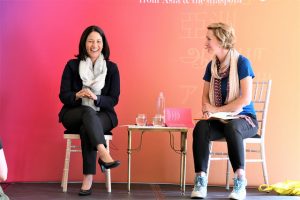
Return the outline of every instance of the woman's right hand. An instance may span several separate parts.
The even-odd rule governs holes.
[[[91,96],[87,90],[88,89],[83,88],[85,89],[82,89],[76,93],[76,100],[78,100],[80,98],[91,98]]]
[[[203,115],[202,118],[207,119],[210,117],[211,113],[207,111],[206,111],[202,113],[204,114]]]

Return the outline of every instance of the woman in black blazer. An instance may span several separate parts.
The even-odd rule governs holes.
[[[71,59],[66,65],[62,77],[59,97],[63,105],[59,115],[59,120],[67,130],[80,132],[83,162],[83,183],[79,195],[84,196],[92,194],[91,186],[92,187],[93,176],[96,172],[96,163],[97,151],[99,157],[98,162],[102,171],[106,169],[117,167],[120,162],[112,158],[106,149],[106,142],[104,137],[104,133],[108,132],[118,125],[118,120],[114,107],[118,103],[120,92],[120,79],[117,65],[109,60],[110,51],[109,46],[104,33],[98,26],[90,26],[83,31],[79,45],[79,53],[76,59]]]

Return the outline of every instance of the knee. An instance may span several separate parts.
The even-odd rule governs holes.
[[[89,118],[96,115],[96,111],[92,108],[88,106],[83,106],[82,110],[83,109],[82,117],[85,118]]]
[[[95,113],[96,113],[94,109],[88,106],[82,106],[83,108],[82,107],[83,111],[82,115],[95,115]]]
[[[234,123],[229,122],[225,124],[224,129],[226,132],[234,132],[236,128],[234,124]]]
[[[225,125],[224,128],[224,134],[228,137],[233,138],[231,137],[235,137],[240,134],[239,133],[239,132],[237,124],[231,121]]]
[[[199,120],[201,121],[198,121],[193,131],[193,138],[198,138],[202,136],[204,136],[209,132],[209,128],[208,121],[204,120]]]

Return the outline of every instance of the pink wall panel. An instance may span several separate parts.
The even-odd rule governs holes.
[[[199,116],[201,108],[202,78],[205,67],[210,58],[204,49],[206,26],[212,22],[223,21],[231,24],[236,28],[238,36],[238,49],[252,60],[256,74],[270,74],[281,81],[281,71],[276,71],[279,67],[269,67],[278,65],[279,61],[268,59],[272,56],[276,58],[283,56],[292,63],[288,66],[299,66],[299,61],[295,61],[291,54],[269,48],[282,46],[282,37],[290,28],[288,22],[294,24],[293,29],[299,27],[299,14],[300,2],[290,1],[242,1],[236,4],[184,4],[185,1],[174,1],[160,0],[158,4],[140,2],[156,2],[139,0],[64,0],[0,0],[0,128],[0,136],[3,142],[9,169],[8,181],[59,181],[61,177],[64,157],[65,143],[62,136],[64,130],[57,117],[61,104],[58,98],[61,74],[66,62],[77,54],[80,35],[87,26],[95,24],[103,28],[107,36],[111,50],[111,59],[118,64],[121,77],[121,91],[120,102],[117,108],[120,125],[134,123],[136,113],[146,113],[149,119],[154,115],[156,99],[160,91],[165,92],[167,107],[192,107],[194,116]],[[132,180],[139,182],[147,181],[158,182],[179,182],[179,165],[179,156],[170,150],[168,135],[146,135],[142,152],[134,155]],[[118,127],[114,129],[114,136],[112,152],[113,157],[122,161],[122,165],[113,171],[113,181],[122,182],[127,181],[127,139],[126,128]],[[81,159],[78,155],[72,157],[70,179],[81,180]],[[191,133],[188,138],[188,151],[187,182],[191,183],[193,179],[193,161],[191,148],[192,138]],[[293,52],[298,52],[299,39],[295,37],[300,31],[297,29],[290,32],[291,38],[284,38]],[[162,165],[156,166],[151,164],[161,159]],[[98,173],[96,181],[105,178]],[[289,102],[290,109],[296,109],[293,103]],[[211,179],[218,183],[218,174]],[[296,171],[296,165],[286,177]],[[300,128],[290,126],[291,132]],[[140,137],[134,136],[134,142],[138,141]],[[280,162],[271,158],[271,163]],[[278,21],[274,23],[274,16],[278,17]],[[281,130],[279,126],[272,129]],[[298,81],[292,85],[300,85]],[[285,27],[280,30],[279,25]],[[269,33],[275,34],[272,38]],[[276,175],[274,180],[280,178]],[[182,2],[177,4],[171,2]]]

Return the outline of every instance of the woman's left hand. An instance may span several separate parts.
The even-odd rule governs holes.
[[[86,93],[88,98],[95,100],[97,100],[97,96],[88,88],[86,88],[84,89]]]
[[[205,112],[212,113],[218,112],[217,107],[214,106],[209,103],[204,103],[202,107],[202,112],[205,113]]]

